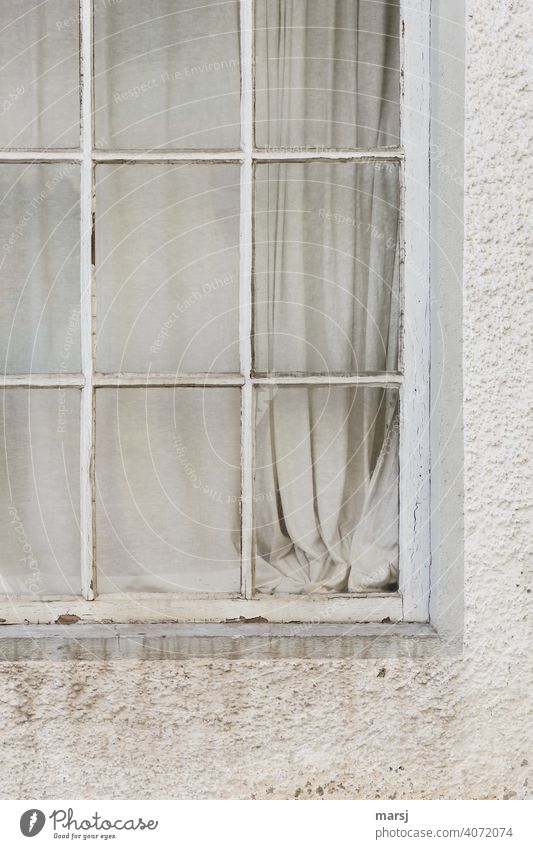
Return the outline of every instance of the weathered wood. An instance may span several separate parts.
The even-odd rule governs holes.
[[[244,598],[250,598],[253,592],[253,554],[254,520],[253,494],[254,478],[254,392],[251,380],[252,364],[252,269],[253,164],[252,160],[254,131],[253,82],[253,24],[251,0],[243,0],[240,5],[241,13],[241,55],[242,77],[241,112],[241,145],[244,155],[241,171],[240,197],[241,209],[240,244],[240,363],[241,371],[246,380],[241,392],[241,588]]]
[[[93,513],[94,495],[94,398],[93,381],[94,361],[93,338],[93,277],[92,250],[93,228],[93,201],[94,195],[92,153],[93,135],[92,60],[92,11],[91,0],[80,0],[81,54],[80,60],[81,90],[81,147],[82,155],[80,208],[81,212],[80,253],[80,283],[81,287],[80,318],[81,359],[84,384],[82,391],[80,426],[80,532],[81,554],[81,592],[86,599],[94,598],[96,586],[94,555],[94,517]]]
[[[402,613],[402,600],[399,594],[380,594],[363,596],[305,596],[259,596],[249,600],[234,596],[185,595],[173,593],[143,593],[135,594],[117,593],[97,596],[92,602],[76,596],[57,596],[44,599],[18,598],[14,604],[12,600],[0,602],[0,618],[6,624],[54,624],[62,616],[77,616],[81,622],[91,623],[104,622],[213,622],[262,620],[268,622],[335,622],[339,623],[400,621]]]
[[[403,618],[407,621],[427,621],[429,605],[430,537],[430,327],[430,206],[429,182],[430,128],[430,0],[405,0],[401,5],[402,27],[402,142],[405,158],[402,168],[402,276],[401,366],[404,376],[400,397],[400,586],[404,601]]]
[[[125,659],[182,661],[192,657],[209,659],[308,658],[325,659],[423,657],[436,655],[442,648],[434,629],[425,625],[302,625],[239,624],[185,625],[125,625],[7,626],[0,628],[0,662],[37,661],[107,661]]]

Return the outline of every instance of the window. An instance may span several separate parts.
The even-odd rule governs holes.
[[[3,307],[0,317],[0,346],[3,357],[0,478],[2,556],[0,617],[7,622],[112,621],[427,622],[429,591],[429,3],[373,0],[224,0],[207,4],[189,0],[96,0],[50,1],[39,7],[29,1],[0,13],[9,56],[0,78],[4,116],[0,156]]]

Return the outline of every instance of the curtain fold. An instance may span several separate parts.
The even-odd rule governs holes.
[[[263,593],[298,593],[386,591],[396,588],[398,571],[398,391],[376,387],[337,387],[264,388],[258,392],[256,416],[256,589]]]
[[[313,163],[275,163],[257,166],[255,199],[254,338],[255,368],[257,372],[348,373],[383,372],[397,369],[398,358],[399,278],[399,169],[395,163]]]
[[[382,2],[376,0],[295,0],[259,0],[255,3],[256,47],[256,140],[259,147],[288,147],[365,148],[394,146],[399,143],[399,93],[400,89],[399,2]]]

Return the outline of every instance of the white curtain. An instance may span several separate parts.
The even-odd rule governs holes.
[[[260,165],[256,170],[255,235],[255,365],[258,372],[359,373],[393,370],[397,367],[399,292],[399,169],[394,163],[357,163],[316,162]]]
[[[0,313],[0,367],[2,374],[72,374],[80,371],[79,192],[80,171],[78,163],[49,163],[31,164],[7,163],[0,165],[0,283],[2,299]],[[80,592],[79,481],[80,392],[76,389],[26,389],[18,386],[0,392],[0,593],[37,596]]]
[[[400,25],[398,0],[260,0],[256,0],[256,142],[261,147],[307,147],[366,148],[398,145],[399,140],[399,45]]]
[[[195,164],[173,165],[142,164],[98,166],[96,170],[96,264],[97,370],[104,372],[148,372],[165,373],[239,372],[239,257],[240,193],[238,164]]]
[[[396,588],[398,573],[398,399],[396,390],[362,387],[280,387],[259,391],[256,412],[256,484],[255,495],[256,525],[256,589],[264,593],[298,593],[388,591]]]
[[[202,0],[152,0],[148,2],[114,2],[110,0],[94,13],[95,117],[97,147],[133,149],[156,148],[197,149],[206,148],[238,148],[240,139],[240,69],[239,0],[217,0],[207,3]]]
[[[79,490],[79,437],[80,391],[76,389],[27,389],[19,387],[2,390],[0,394],[0,534],[1,545],[0,593],[33,596],[48,596],[52,594],[80,594]]]
[[[79,147],[80,133],[79,63],[79,0],[4,0],[0,5],[0,103],[1,107],[0,134],[0,147],[25,148],[47,147],[74,148]]]
[[[51,163],[31,164],[5,163],[0,166],[0,282],[2,299],[0,313],[0,368],[3,373],[75,373],[80,370],[79,195],[80,170],[78,163]]]
[[[96,517],[97,583],[99,592],[240,592],[240,529],[239,506],[240,477],[239,390],[235,388],[182,388],[101,389],[96,392],[96,478],[97,494]]]
[[[399,311],[399,171],[395,164],[317,162],[263,165],[257,168],[255,231],[255,365],[257,372],[319,374],[380,373],[397,370]],[[398,585],[398,392],[377,387],[329,387],[265,389],[258,393],[256,430],[256,585],[259,592],[284,593],[390,591]]]
[[[381,374],[398,368],[399,260],[399,168],[393,163],[318,162],[265,163],[255,168],[254,365],[255,373]],[[235,163],[99,165],[96,169],[96,370],[182,373],[239,371],[239,167]],[[96,546],[99,591],[239,592],[240,586],[240,389],[154,388],[96,390]],[[256,394],[256,588],[267,593],[343,592],[394,589],[398,570],[398,395],[392,388],[300,387],[260,388]],[[239,4],[235,1],[159,0],[151,4],[126,1],[95,4],[95,144],[101,148],[237,148],[240,140]],[[310,147],[372,147],[398,144],[398,3],[366,0],[256,0],[256,139],[259,146]],[[0,317],[0,353],[5,373],[76,373],[80,370],[79,165],[53,163],[0,165],[3,312]],[[12,390],[3,393],[0,515],[5,543],[4,592],[79,592],[79,390]],[[0,144],[77,146],[79,135],[77,3],[73,0],[17,1],[2,8],[5,46],[0,81],[3,93],[13,91],[0,131]]]

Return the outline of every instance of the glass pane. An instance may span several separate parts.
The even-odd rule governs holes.
[[[259,147],[287,147],[367,148],[399,145],[399,95],[400,91],[399,0],[288,0],[255,0],[255,16],[256,140]]]
[[[127,3],[107,2],[95,16],[95,94],[97,147],[114,149],[171,148],[177,149],[234,148],[239,146],[240,124],[239,3],[235,0],[208,4],[194,0],[155,0],[149,3],[132,0]]]
[[[345,373],[377,372],[397,369],[399,310],[399,167],[394,163],[361,163],[309,162],[281,164],[274,163],[257,166],[255,193],[255,273],[254,334],[255,369],[259,372]]]
[[[78,148],[80,140],[79,55],[79,0],[47,0],[43,3],[32,0],[0,3],[0,41],[2,57],[0,75],[0,147],[25,148]]]
[[[154,389],[97,390],[96,476],[97,480],[97,553],[99,592],[137,591],[158,592],[234,592],[240,590],[240,394],[238,389],[200,388]]]
[[[256,401],[256,487],[254,500],[256,516],[256,589],[262,593],[301,593],[393,591],[398,588],[398,391],[372,387],[338,387],[269,387],[258,390]]]
[[[18,595],[80,594],[79,483],[79,433],[80,391],[76,389],[31,389],[17,388],[4,390],[0,395],[0,537],[2,541],[0,576],[0,592]]]
[[[80,226],[79,211],[80,181],[79,166],[72,163],[52,164],[0,164],[0,201],[3,213],[0,219],[0,281],[2,300],[0,315],[0,370],[5,373],[73,373],[80,370],[79,322],[80,318],[79,251]]]
[[[97,167],[96,214],[97,367],[99,371],[163,372],[239,372],[239,165],[168,165],[123,165]]]

